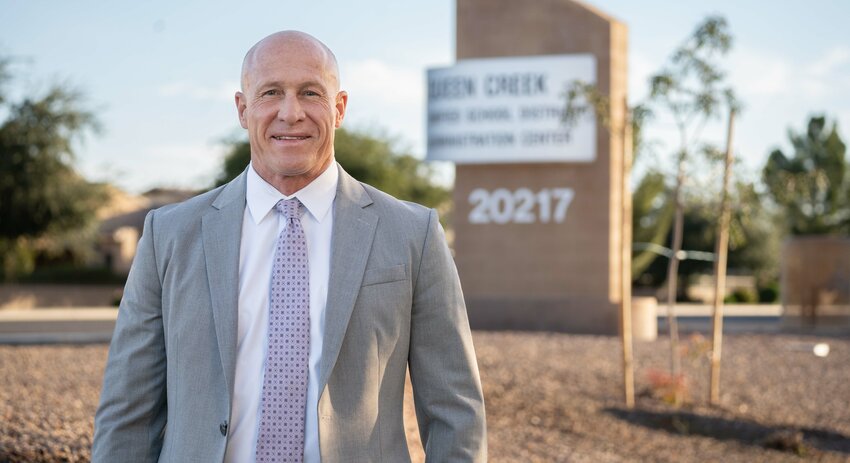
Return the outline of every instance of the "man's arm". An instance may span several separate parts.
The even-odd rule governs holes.
[[[432,209],[417,278],[414,285],[409,365],[418,422],[427,462],[484,462],[487,458],[487,447],[483,396],[463,297],[457,272],[436,213]]]
[[[99,406],[96,414],[92,459],[93,463],[134,462],[156,462],[159,456],[166,419],[166,362],[161,303],[161,280],[156,266],[153,225],[155,213],[151,212],[146,217],[143,231],[127,282],[110,348]]]

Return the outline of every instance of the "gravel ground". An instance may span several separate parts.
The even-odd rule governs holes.
[[[474,336],[487,404],[490,462],[671,462],[694,461],[753,462],[850,461],[850,338],[767,334],[729,335],[725,337],[721,407],[706,406],[708,366],[705,339],[684,337],[687,402],[677,410],[664,401],[663,370],[667,368],[669,353],[667,340],[635,344],[637,407],[630,411],[621,405],[620,348],[617,338],[544,333],[476,332]],[[0,462],[88,462],[92,425],[107,348],[103,345],[83,346],[0,346]],[[407,426],[415,461],[422,461],[414,419],[408,415]],[[827,342],[832,350],[826,358],[814,357],[810,347],[817,342]]]

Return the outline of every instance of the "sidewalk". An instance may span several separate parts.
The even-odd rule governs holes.
[[[113,307],[13,309],[0,310],[0,344],[103,343],[109,343],[115,325],[118,309]],[[782,310],[781,305],[725,305],[724,310],[725,331],[744,331],[767,332],[778,331]],[[699,304],[676,304],[676,311],[681,328],[687,331],[707,331],[711,325],[712,306]],[[659,304],[657,316],[659,333],[666,332],[666,305]]]
[[[0,344],[14,345],[29,344],[74,344],[109,343],[119,309],[112,307],[90,307],[86,308],[0,309]],[[790,325],[782,320],[782,307],[778,305],[725,305],[724,310],[724,333],[775,333],[788,331],[809,334],[847,334],[850,330],[847,325],[810,327]],[[683,332],[696,332],[709,333],[712,326],[712,306],[701,304],[676,304],[676,311],[679,328]],[[660,304],[657,311],[658,334],[662,335],[667,332],[666,305]]]
[[[783,310],[780,304],[731,304],[723,306],[723,332],[728,333],[775,333],[783,330],[782,317]],[[679,328],[683,332],[693,332],[710,333],[713,325],[713,304],[675,304],[675,311]],[[668,333],[667,304],[659,303],[657,312],[658,334],[664,334]]]
[[[724,317],[780,317],[782,314],[782,306],[779,304],[724,304],[723,309]],[[676,315],[680,317],[711,317],[713,313],[713,305],[709,304],[700,304],[680,303],[675,305]],[[667,315],[667,304],[659,301],[657,315],[660,317]]]
[[[74,308],[25,309],[19,310],[12,309],[0,310],[0,344],[33,344],[56,343],[106,343],[110,341],[119,309],[112,307],[99,307],[83,308]]]

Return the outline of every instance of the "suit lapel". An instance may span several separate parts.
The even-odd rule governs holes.
[[[212,309],[222,366],[230,399],[233,397],[237,340],[239,267],[239,254],[242,223],[245,204],[246,180],[245,172],[227,185],[212,204],[212,209],[202,217],[203,245],[206,263],[206,272],[211,293]]]
[[[319,392],[324,389],[337,358],[359,290],[370,252],[379,216],[363,208],[372,203],[362,185],[350,176],[340,167],[339,184],[334,204],[334,211],[329,282],[323,349],[319,372]]]

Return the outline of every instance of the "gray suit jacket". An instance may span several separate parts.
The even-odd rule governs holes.
[[[409,366],[421,436],[429,462],[486,461],[486,438],[483,397],[459,280],[435,212],[411,203],[403,202],[356,181],[341,169],[335,205],[323,356],[319,368],[320,399],[318,406],[320,446],[323,462],[409,462],[402,415],[405,374]],[[224,456],[234,379],[236,353],[239,249],[246,185],[244,173],[228,184],[179,204],[152,211],[145,220],[144,230],[125,290],[109,354],[99,408],[96,414],[93,461],[102,463],[167,462],[221,462]]]

